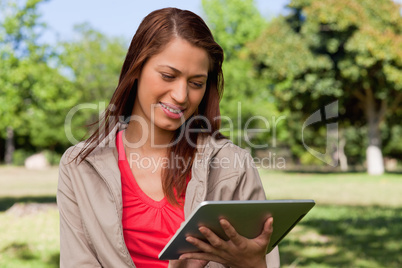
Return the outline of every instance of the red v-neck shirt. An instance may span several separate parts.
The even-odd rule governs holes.
[[[161,251],[180,226],[184,219],[184,213],[182,208],[172,206],[165,197],[159,201],[155,201],[143,192],[135,180],[126,156],[122,139],[123,130],[117,134],[116,143],[119,159],[118,164],[121,175],[123,210],[122,220],[124,239],[133,261],[137,268],[148,267],[168,267],[168,261],[159,260],[158,256]]]

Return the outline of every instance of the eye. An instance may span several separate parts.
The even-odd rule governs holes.
[[[202,88],[204,84],[205,83],[199,82],[191,81],[193,82],[189,82],[196,88]]]
[[[165,73],[161,73],[162,78],[165,80],[171,80],[175,78],[173,75]]]

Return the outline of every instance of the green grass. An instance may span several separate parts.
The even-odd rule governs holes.
[[[365,206],[347,206],[317,205],[288,235],[280,244],[281,260],[283,267],[401,267],[402,261],[402,243],[401,238],[402,222],[402,209]]]
[[[314,199],[317,204],[312,210],[288,235],[279,245],[280,249],[282,267],[402,267],[402,194],[402,176],[390,174],[377,177],[371,177],[363,173],[332,174],[284,173],[259,170],[268,199]],[[59,251],[58,214],[56,209],[24,216],[18,216],[5,212],[15,202],[54,202],[57,184],[57,168],[41,171],[28,171],[22,168],[0,167],[0,267],[58,267]]]
[[[314,199],[319,205],[328,204],[345,205],[350,206],[355,205],[370,206],[374,205],[396,207],[402,207],[402,174],[387,174],[380,176],[372,176],[362,173],[338,173],[322,174],[300,173],[283,173],[271,172],[260,170],[261,177],[268,199]]]
[[[34,202],[39,203],[52,203],[56,202],[56,194],[58,175],[58,168],[54,167],[43,170],[27,170],[21,167],[5,166],[0,166],[0,212],[8,209],[15,203],[30,203]]]
[[[280,249],[282,267],[402,267],[402,194],[402,175],[388,174],[381,176],[369,176],[365,174],[330,174],[280,173],[260,171],[261,176],[268,198],[273,199],[312,199],[316,200],[316,205],[306,217],[297,225],[279,245]]]
[[[0,166],[0,197],[15,197],[38,196],[55,196],[56,192],[58,177],[58,167],[53,167],[48,169],[42,170],[28,170],[24,168],[20,167],[6,166]]]
[[[12,268],[16,267],[23,268],[27,267],[31,268],[35,267],[42,268],[50,268],[59,266],[59,228],[58,211],[55,209],[44,212],[23,216],[17,216],[4,213],[0,213],[0,232],[1,236],[0,243],[0,267],[4,268],[8,267]]]
[[[4,212],[8,209],[15,203],[28,203],[32,202],[41,203],[46,203],[55,202],[58,173],[58,168],[53,167],[45,170],[27,170],[21,167],[15,167],[1,166],[0,171],[0,268],[28,267],[32,268],[36,267],[41,268],[45,268],[58,267],[59,257],[59,225],[58,212],[55,208],[42,212],[20,216]]]

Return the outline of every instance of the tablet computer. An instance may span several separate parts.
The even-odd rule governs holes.
[[[206,226],[224,240],[228,240],[228,238],[220,225],[219,220],[223,218],[227,219],[240,235],[250,238],[255,238],[262,232],[263,226],[270,214],[274,218],[273,231],[267,251],[268,254],[291,230],[310,210],[316,203],[312,200],[268,200],[254,201],[251,200],[247,201],[205,201],[201,203],[181,226],[159,254],[159,259],[163,260],[178,259],[182,253],[197,252],[199,249],[184,239],[190,235],[204,241],[207,241],[198,229],[201,226]]]

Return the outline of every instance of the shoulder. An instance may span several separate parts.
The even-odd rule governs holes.
[[[247,150],[242,148],[237,145],[236,145],[230,140],[225,138],[221,139],[217,139],[211,136],[208,141],[208,146],[210,146],[212,150],[212,151],[216,151],[215,156],[220,157],[238,157],[243,158],[251,156],[250,152]]]
[[[217,139],[211,136],[207,136],[202,138],[203,147],[199,148],[198,153],[199,151],[201,159],[204,161],[210,162],[210,164],[216,167],[226,167],[233,170],[231,171],[247,168],[253,166],[253,160],[251,155],[249,151],[238,146],[228,139]]]
[[[75,162],[81,162],[79,161],[83,159],[80,156],[85,145],[85,142],[81,142],[77,144],[69,147],[64,153],[61,158],[60,163],[60,165],[64,165]]]
[[[265,196],[259,175],[250,152],[234,144],[229,140],[217,140],[210,137],[208,140],[210,150],[210,154],[207,153],[204,157],[204,161],[208,162],[206,166],[207,170],[207,200],[255,200],[264,199]]]
[[[64,153],[61,158],[60,165],[73,164],[78,165],[76,164],[81,163],[88,149],[89,151],[87,158],[98,158],[97,156],[105,154],[107,155],[116,148],[116,138],[118,131],[123,129],[128,125],[118,123],[113,128],[108,134],[105,138],[99,138],[99,142],[89,142],[89,140],[85,140],[78,143],[68,148]]]

